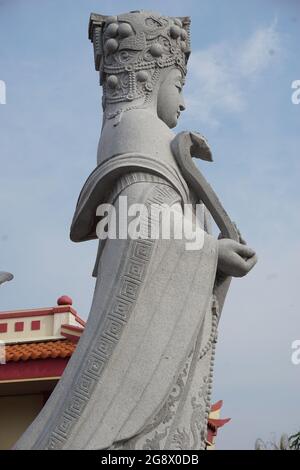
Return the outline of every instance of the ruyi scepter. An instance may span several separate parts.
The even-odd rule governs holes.
[[[189,186],[195,191],[196,195],[205,205],[211,214],[216,224],[220,229],[222,237],[231,239],[241,243],[241,236],[234,222],[232,222],[215,192],[195,164],[193,160],[193,157],[207,161],[212,161],[212,153],[206,141],[203,136],[195,132],[190,132],[184,131],[176,135],[171,144],[172,150],[182,173]],[[218,301],[220,314],[222,310],[232,277],[224,275],[219,277],[215,287],[214,292]]]

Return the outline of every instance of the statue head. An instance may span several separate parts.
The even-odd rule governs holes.
[[[123,113],[132,109],[148,108],[156,112],[158,117],[171,128],[175,126],[180,113],[184,108],[182,93],[190,49],[189,28],[191,20],[187,17],[176,18],[162,16],[158,13],[142,11],[137,11],[112,17],[95,14],[90,15],[89,36],[94,46],[95,66],[100,75],[100,83],[103,88],[103,107],[105,119],[120,119]]]

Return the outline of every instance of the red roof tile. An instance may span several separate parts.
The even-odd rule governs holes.
[[[15,361],[13,362],[21,361],[25,361],[35,359],[62,358],[66,358],[71,356],[76,349],[76,345],[74,342],[67,340],[58,340],[56,341],[38,342],[18,344],[8,345],[5,346],[5,352],[6,362]]]

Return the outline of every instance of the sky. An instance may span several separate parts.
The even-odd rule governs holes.
[[[97,1],[93,0],[0,0],[0,102],[3,102],[3,82],[6,86],[6,104],[0,104],[0,270],[12,271],[15,280],[0,287],[0,311],[37,307],[54,306],[62,293],[71,296],[75,307],[82,318],[87,318],[95,282],[91,275],[97,248],[96,242],[72,243],[69,239],[69,230],[79,191],[96,164],[96,154],[101,125],[101,91],[94,68],[92,47],[86,34],[90,12],[112,15],[138,9],[155,10],[170,16],[191,16],[192,53],[184,92],[187,105],[177,129],[189,129],[201,132],[210,142],[214,163],[201,162],[201,168],[250,246],[257,251],[259,262],[247,277],[233,281],[221,318],[215,372],[213,400],[224,400],[222,415],[232,419],[218,434],[217,449],[253,449],[256,438],[269,441],[300,430],[300,408],[299,404],[300,366],[291,363],[292,342],[300,339],[299,278],[300,221],[299,188],[300,106],[292,102],[292,82],[300,79],[299,56],[300,32],[300,0],[253,0],[249,2],[234,0]]]

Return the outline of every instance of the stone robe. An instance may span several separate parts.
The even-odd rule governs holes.
[[[204,244],[201,250],[186,250],[186,240],[138,239],[101,240],[94,272],[97,278],[94,296],[86,328],[63,375],[44,408],[14,447],[18,449],[205,449],[208,417],[211,397],[213,364],[218,320],[218,307],[214,294],[218,253],[216,240],[208,231],[208,214],[205,210],[204,231]],[[113,203],[118,214],[120,196],[128,196],[128,206],[132,203],[169,205],[197,202],[175,163],[165,162],[163,156],[129,152],[103,160],[88,179],[80,195],[72,226],[72,238],[77,241],[95,238],[97,206],[104,201]]]

